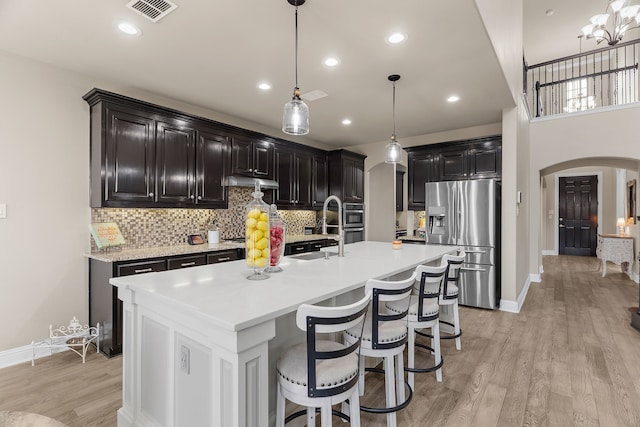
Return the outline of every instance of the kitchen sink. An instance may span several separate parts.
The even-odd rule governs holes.
[[[288,256],[288,257],[296,259],[305,260],[310,260],[321,259],[325,258],[325,253],[328,253],[329,257],[336,256],[337,256],[337,252],[333,252],[315,251],[316,252],[311,252],[295,255]]]

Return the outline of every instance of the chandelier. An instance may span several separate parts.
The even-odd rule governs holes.
[[[612,46],[621,41],[626,31],[632,28],[637,28],[640,24],[640,5],[628,5],[628,0],[609,0],[605,12],[609,11],[612,13],[596,14],[589,19],[591,23],[583,27],[582,31],[587,38],[595,38],[598,44],[604,40]],[[613,27],[609,29],[605,28],[611,14],[613,18],[612,23]]]
[[[285,104],[283,116],[283,125],[282,129],[284,133],[292,135],[304,135],[309,133],[309,111],[307,106],[300,97],[300,90],[298,86],[298,7],[304,4],[306,0],[287,0],[291,5],[295,7],[295,86],[293,92],[293,96],[291,100]]]

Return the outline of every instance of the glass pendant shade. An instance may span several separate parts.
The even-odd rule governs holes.
[[[295,94],[294,97],[284,105],[283,121],[283,125],[282,129],[284,133],[292,135],[304,135],[309,133],[309,110],[306,104]]]
[[[386,146],[386,156],[385,163],[396,163],[400,162],[401,158],[401,145],[393,138]]]

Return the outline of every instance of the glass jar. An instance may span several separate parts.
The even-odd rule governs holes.
[[[246,263],[254,272],[246,278],[253,280],[262,280],[270,277],[264,273],[264,270],[269,266],[270,256],[269,231],[269,213],[270,207],[262,199],[263,194],[260,190],[259,184],[256,183],[253,199],[246,207],[245,222],[245,233]]]
[[[282,268],[278,265],[284,255],[286,235],[286,224],[278,214],[276,205],[272,203],[270,211],[269,225],[270,247],[270,266],[264,270],[268,273],[282,272]]]

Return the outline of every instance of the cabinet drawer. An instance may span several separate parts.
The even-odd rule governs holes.
[[[207,254],[207,264],[213,264],[223,262],[231,261],[239,259],[237,250],[229,250],[225,251],[220,251],[213,253]]]
[[[306,243],[293,243],[291,244],[287,244],[285,248],[285,255],[293,255],[306,252],[309,251],[308,244]]]
[[[191,267],[195,266],[204,265],[207,263],[206,255],[199,255],[195,256],[190,256],[170,258],[167,261],[169,270]]]
[[[165,260],[157,260],[155,261],[151,261],[139,262],[116,265],[116,277],[131,275],[140,274],[151,272],[165,271],[167,269]]]
[[[308,243],[308,250],[313,251],[318,251],[322,248],[327,246],[327,240],[320,240],[318,241],[313,241]]]

